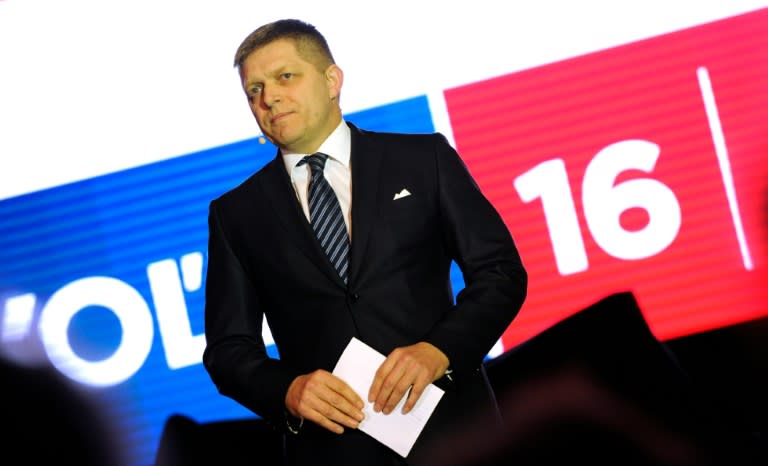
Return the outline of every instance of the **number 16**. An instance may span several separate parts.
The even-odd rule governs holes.
[[[681,224],[681,213],[679,204],[672,190],[659,181],[649,178],[634,179],[615,184],[616,177],[625,170],[641,170],[649,174],[653,169],[661,152],[657,144],[643,140],[624,140],[610,145],[598,152],[588,165],[582,181],[582,203],[586,222],[594,240],[608,255],[625,260],[637,260],[655,255],[670,245],[677,235]],[[514,179],[514,185],[521,199],[527,203],[540,197],[558,270],[562,276],[577,273],[588,269],[588,260],[563,159],[553,159],[543,162]],[[620,214],[631,208],[643,208],[650,219],[645,227],[637,231],[628,231],[620,224]]]

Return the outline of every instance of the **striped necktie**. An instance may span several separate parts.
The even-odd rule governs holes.
[[[310,219],[311,224],[320,243],[332,264],[345,284],[348,279],[348,261],[350,242],[340,204],[332,188],[325,178],[323,172],[328,155],[321,153],[316,153],[306,156],[300,160],[298,165],[308,164],[311,171],[311,177],[308,190]]]

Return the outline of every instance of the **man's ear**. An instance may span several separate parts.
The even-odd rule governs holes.
[[[329,92],[329,96],[331,100],[336,99],[339,97],[343,83],[343,72],[340,67],[335,64],[330,64],[325,72],[325,76]]]

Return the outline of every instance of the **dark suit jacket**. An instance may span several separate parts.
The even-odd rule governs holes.
[[[515,317],[526,297],[527,275],[506,224],[478,188],[455,151],[440,134],[410,135],[364,131],[351,124],[352,214],[349,286],[345,286],[324,254],[300,206],[279,152],[276,158],[237,187],[211,202],[209,216],[209,242],[206,289],[204,364],[218,390],[277,426],[284,426],[285,394],[293,378],[320,368],[331,371],[351,337],[357,337],[385,355],[397,347],[428,341],[443,351],[450,360],[454,381],[439,381],[448,390],[408,458],[429,450],[429,440],[442,430],[460,425],[462,416],[477,412],[477,406],[496,406],[482,367],[483,358]],[[325,464],[322,459],[327,455],[329,464],[344,464],[344,452],[371,457],[362,462],[359,455],[350,464],[377,464],[372,458],[391,454],[364,434],[350,429],[340,436],[306,424],[299,435],[288,435],[288,451],[297,464],[305,464],[302,455],[307,452],[306,464]],[[265,315],[281,358],[268,358],[261,336],[262,316]],[[466,285],[454,303],[449,274],[452,259],[461,267]],[[412,194],[396,200],[392,199],[405,188]]]

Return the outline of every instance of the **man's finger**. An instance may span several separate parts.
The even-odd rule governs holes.
[[[411,388],[408,394],[407,399],[403,407],[402,412],[404,415],[411,411],[416,404],[420,398],[427,385],[422,383],[415,383]]]
[[[344,397],[340,394],[326,387],[321,393],[316,393],[311,397],[307,399],[305,404],[302,405],[302,413],[305,418],[335,433],[343,433],[344,427],[353,428],[357,428],[364,417],[362,411],[358,409]]]
[[[384,411],[387,415],[400,400],[410,384],[404,377],[406,374],[406,368],[401,364],[397,364],[389,373],[386,378],[382,381],[379,391],[374,403],[374,412]],[[393,397],[397,398],[393,402]]]
[[[316,410],[309,410],[305,416],[305,419],[310,421],[330,431],[335,433],[340,434],[344,432],[344,427],[329,418],[321,412]]]
[[[318,409],[327,417],[342,423],[350,427],[357,427],[357,423],[363,420],[362,402],[355,392],[350,389],[355,399],[351,400],[344,394],[330,389],[323,397],[324,404]]]
[[[327,381],[326,385],[332,392],[329,397],[337,396],[338,398],[328,400],[338,406],[343,406],[345,412],[351,413],[355,411],[360,411],[364,407],[364,403],[362,399],[347,383],[335,376],[331,375],[331,379]]]
[[[395,363],[394,359],[391,356],[385,359],[385,360],[377,370],[368,394],[368,401],[374,403],[378,398],[384,382],[389,375]]]
[[[389,395],[382,409],[385,414],[391,413],[411,388],[412,385],[409,373],[407,377],[402,377],[395,386]]]

